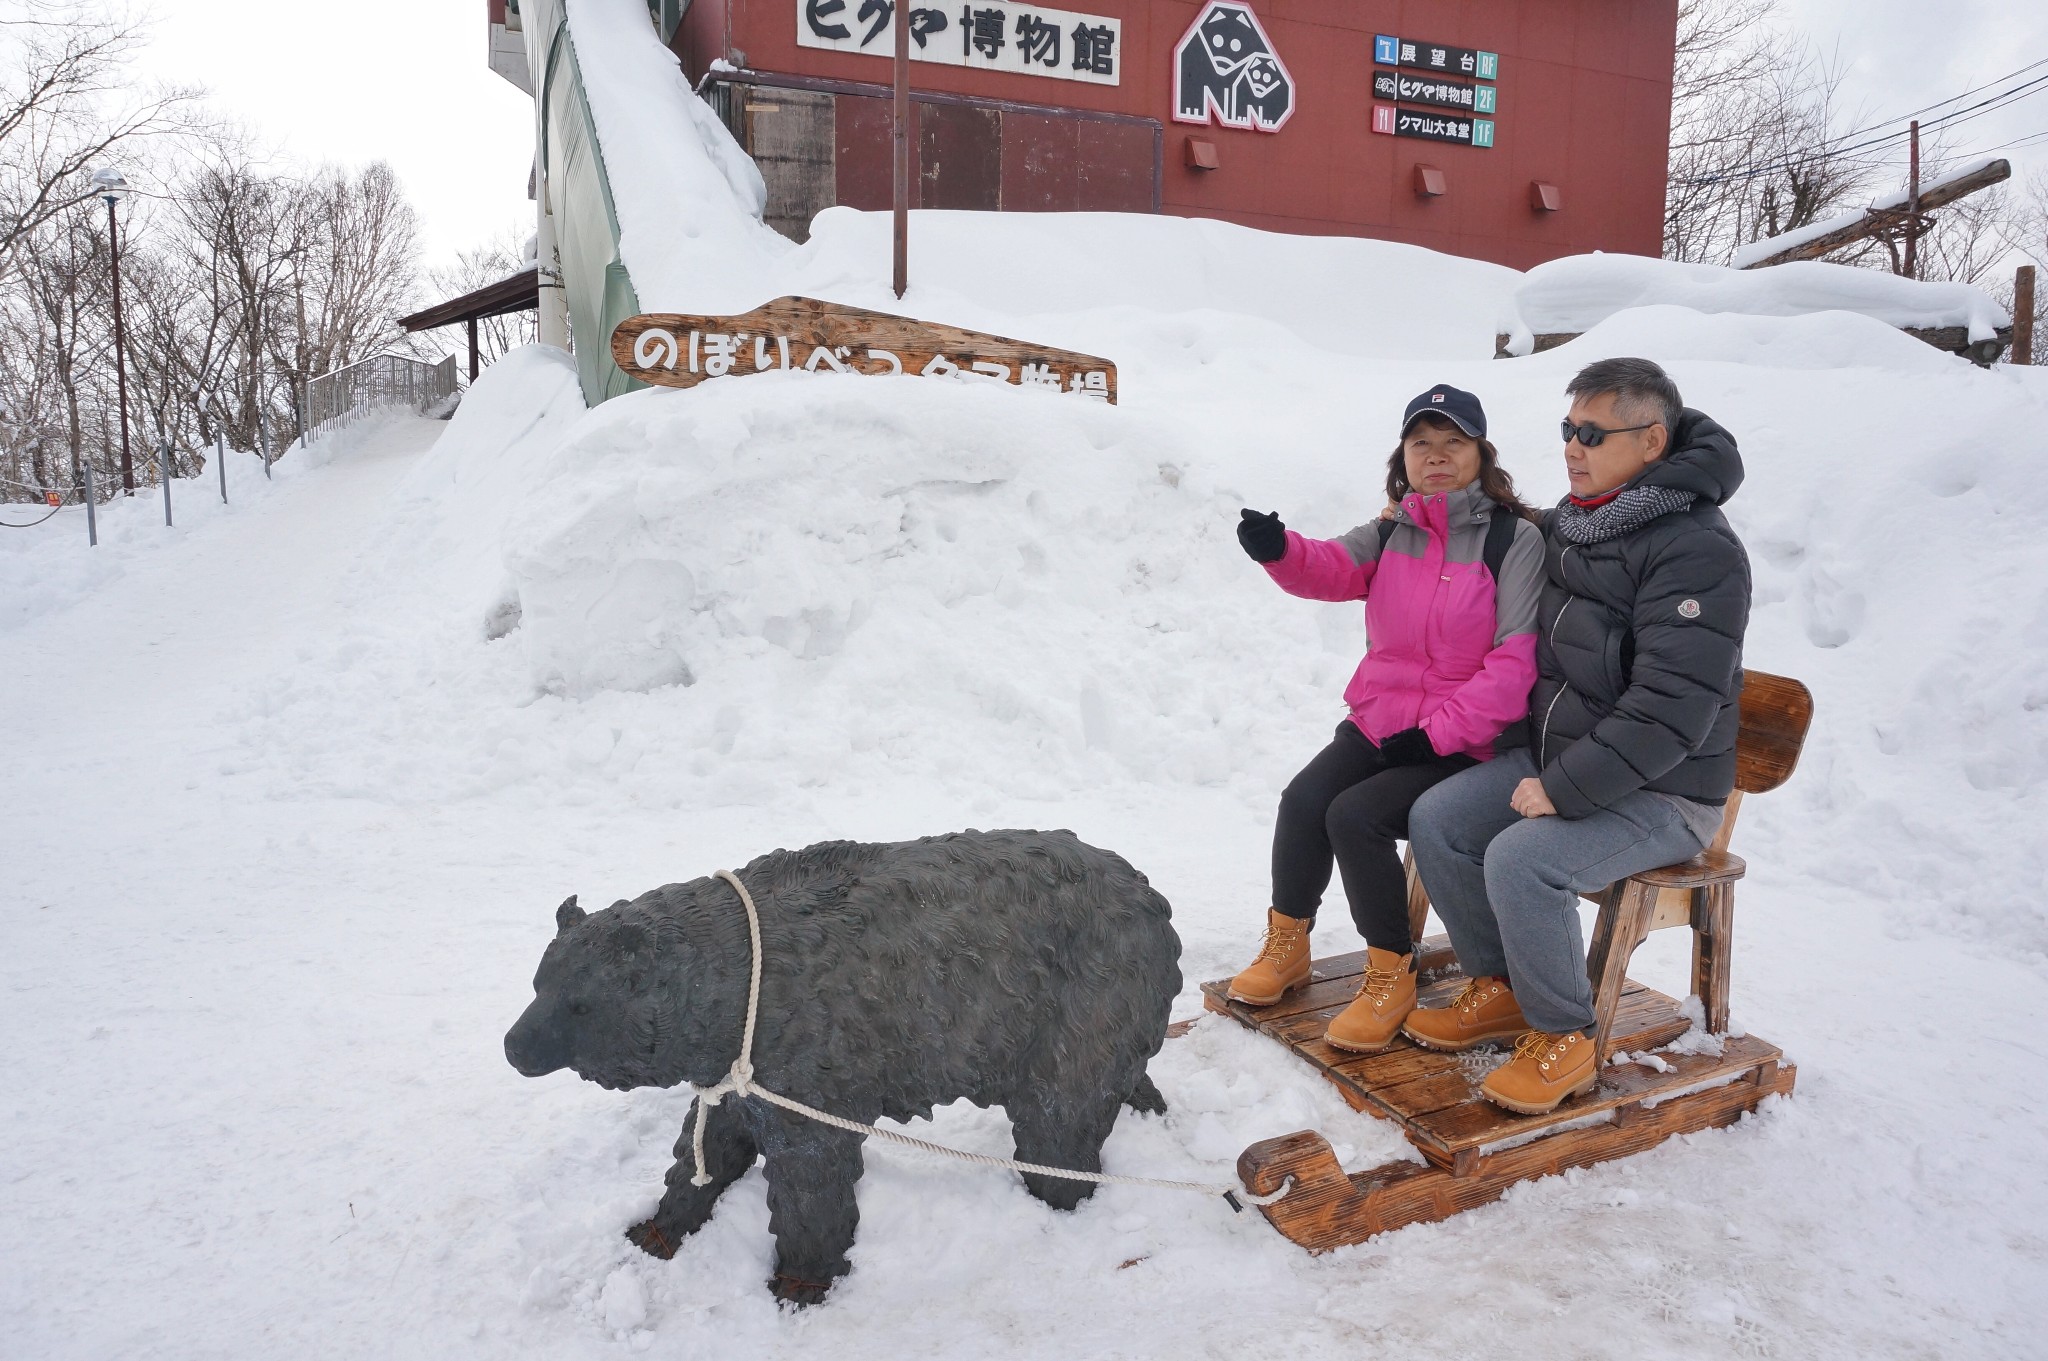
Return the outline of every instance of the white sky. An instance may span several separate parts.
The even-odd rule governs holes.
[[[322,4],[260,3],[256,0],[159,0],[153,37],[139,64],[145,74],[206,85],[216,109],[243,122],[285,156],[308,163],[390,161],[422,216],[430,264],[514,227],[523,237],[532,211],[524,195],[531,143],[530,101],[486,67],[485,0],[351,0]],[[1789,19],[1848,67],[1845,108],[1872,121],[1947,97],[2048,55],[2048,6],[2032,0],[1780,0]],[[2048,89],[2029,99],[1956,129],[1955,149],[1967,153],[2048,129]],[[2048,164],[2048,142],[2011,153],[2019,173]]]
[[[532,101],[486,65],[487,29],[484,0],[330,0],[326,3],[281,3],[271,0],[155,0],[151,37],[137,65],[146,76],[206,86],[211,108],[247,126],[262,141],[292,161],[359,165],[381,158],[392,165],[421,217],[428,264],[444,263],[457,251],[516,228],[521,239],[533,229],[526,187],[532,144]]]
[[[1856,127],[1904,114],[2048,58],[2048,5],[2028,0],[1778,0],[1792,26],[1805,32],[1823,54],[1838,58],[1844,68],[1843,108]],[[2011,105],[1959,123],[1947,133],[1951,150],[1966,158],[2031,134],[2048,132],[2048,85]],[[2013,161],[2016,179],[2048,167],[2048,139],[2029,147],[1997,151]],[[1967,106],[1996,93],[1988,90],[1950,108]],[[2045,65],[2025,78],[2048,75]]]

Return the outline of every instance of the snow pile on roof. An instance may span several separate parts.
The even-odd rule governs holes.
[[[1658,305],[1682,306],[1697,312],[1783,317],[1833,311],[1855,312],[1894,327],[1966,326],[1972,341],[1991,339],[2011,319],[1988,295],[1970,285],[1915,281],[1876,271],[1820,262],[1798,262],[1752,270],[1599,253],[1552,260],[1527,271],[1500,323],[1512,354],[1527,355],[1533,348],[1535,334],[1582,333],[1624,309]]]
[[[1912,195],[1906,189],[1872,199],[1867,207],[1853,209],[1818,222],[1741,246],[1732,254],[1731,265],[1740,269],[1859,222],[1875,209],[1904,209]],[[1976,174],[2003,158],[1988,156],[1960,165],[1942,173],[1942,183]]]
[[[1507,267],[1440,254],[1407,244],[1344,236],[1299,236],[1268,232],[1219,221],[1163,215],[1088,213],[1001,214],[924,210],[911,214],[909,255],[910,293],[901,302],[888,293],[891,215],[836,207],[816,215],[810,241],[789,259],[785,291],[979,327],[999,327],[1018,318],[1122,317],[1113,324],[1183,325],[1190,316],[1283,327],[1301,341],[1335,354],[1407,359],[1488,357],[1493,343],[1490,321],[1522,276]],[[1039,327],[1031,338],[1063,343]]]
[[[1875,368],[1923,373],[1953,372],[1957,358],[1885,323],[1851,312],[1833,311],[1790,317],[1771,317],[1732,313],[1709,314],[1674,305],[1652,305],[1619,311],[1555,351],[1577,365],[1608,357],[1641,356],[1669,365],[1684,361],[1705,361],[1792,370]]]
[[[645,310],[721,313],[742,312],[778,294],[771,280],[790,243],[760,221],[766,191],[758,171],[708,105],[692,91],[674,55],[660,43],[641,0],[566,0],[570,31],[619,220],[621,254]]]

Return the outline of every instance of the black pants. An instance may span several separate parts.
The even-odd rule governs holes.
[[[1358,931],[1372,947],[1406,954],[1411,948],[1405,875],[1394,843],[1406,839],[1409,811],[1422,792],[1477,761],[1466,755],[1443,757],[1422,765],[1392,766],[1348,718],[1339,725],[1331,743],[1293,779],[1282,794],[1275,830],[1272,863],[1274,909],[1288,916],[1313,920],[1332,874],[1334,856]]]

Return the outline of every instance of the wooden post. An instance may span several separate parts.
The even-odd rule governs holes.
[[[2018,365],[2032,365],[2034,361],[2035,266],[2028,264],[2019,267],[2016,273],[2011,362]]]
[[[467,322],[468,358],[468,378],[472,383],[477,379],[479,372],[479,356],[478,323],[476,318],[470,317]]]
[[[898,1],[895,39],[894,76],[893,181],[893,288],[896,298],[904,297],[907,287],[907,230],[910,184],[910,108],[908,81],[911,5]]]
[[[1909,127],[1909,196],[1907,206],[1908,215],[1903,260],[1903,275],[1911,279],[1917,279],[1917,253],[1918,221],[1920,210],[1920,154],[1919,123],[1914,119]]]

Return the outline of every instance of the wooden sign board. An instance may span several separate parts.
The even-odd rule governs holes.
[[[1117,375],[1115,364],[1101,358],[919,320],[791,295],[736,316],[645,314],[625,319],[612,333],[613,360],[629,376],[654,385],[688,388],[706,380],[782,370],[878,376],[900,374],[1004,384],[1116,403]]]

